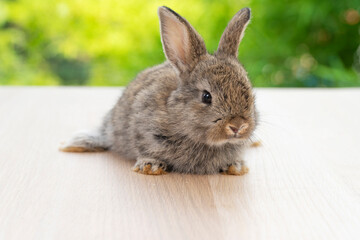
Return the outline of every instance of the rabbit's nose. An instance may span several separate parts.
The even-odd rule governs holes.
[[[235,134],[238,133],[238,128],[235,127],[230,125],[229,127]]]
[[[248,123],[243,123],[239,126],[232,125],[228,125],[228,126],[234,134],[243,134],[245,132],[249,125]]]

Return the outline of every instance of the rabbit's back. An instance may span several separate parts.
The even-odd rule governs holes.
[[[166,62],[162,64],[145,70],[138,75],[127,87],[109,114],[105,118],[104,130],[112,143],[111,150],[117,152],[126,157],[132,159],[138,157],[138,149],[136,143],[143,137],[139,135],[147,134],[143,131],[153,132],[149,128],[153,125],[153,121],[157,119],[162,114],[166,113],[166,101],[171,92],[177,88],[176,73],[169,63]],[[140,129],[142,132],[138,133]]]

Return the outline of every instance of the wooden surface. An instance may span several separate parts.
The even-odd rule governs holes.
[[[59,142],[68,139],[76,130],[92,128],[98,125],[102,116],[110,109],[122,91],[117,88],[11,88],[1,87],[0,92],[0,239],[359,239],[360,227],[360,89],[325,90],[257,89],[258,108],[261,114],[261,124],[255,135],[262,141],[263,146],[249,151],[246,157],[251,172],[243,177],[217,175],[205,176],[170,174],[163,176],[147,176],[134,173],[130,169],[135,161],[123,159],[111,153],[87,153],[83,154],[65,153],[57,151]]]

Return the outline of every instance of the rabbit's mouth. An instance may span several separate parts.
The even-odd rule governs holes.
[[[235,144],[240,145],[245,144],[248,142],[250,135],[247,131],[246,133],[242,134],[237,133],[229,134],[224,133],[222,138],[213,139],[212,141],[208,142],[210,145],[214,145],[219,146],[226,144]]]
[[[233,135],[228,137],[228,139],[239,139],[244,137],[238,134],[233,134]]]
[[[232,144],[239,145],[243,145],[247,143],[249,139],[247,137],[241,136],[230,136],[225,139],[214,142],[209,143],[209,145],[216,146],[221,146],[225,144]]]
[[[248,139],[248,137],[244,135],[236,134],[231,135],[233,136],[228,136],[228,140],[230,140],[232,142],[240,140],[244,141]]]

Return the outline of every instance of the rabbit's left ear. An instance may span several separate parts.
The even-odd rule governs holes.
[[[200,60],[201,56],[205,55],[207,53],[204,41],[191,25],[182,17],[175,12],[169,8],[164,6],[158,8],[158,14],[160,19],[161,35],[162,42],[164,51],[167,58],[179,71],[181,73],[186,72],[190,72],[196,65]]]
[[[233,56],[237,58],[238,54],[238,48],[244,34],[244,32],[250,20],[251,12],[249,8],[244,8],[235,14],[235,15],[232,19],[228,24],[222,35],[217,51],[215,54],[218,55]]]

